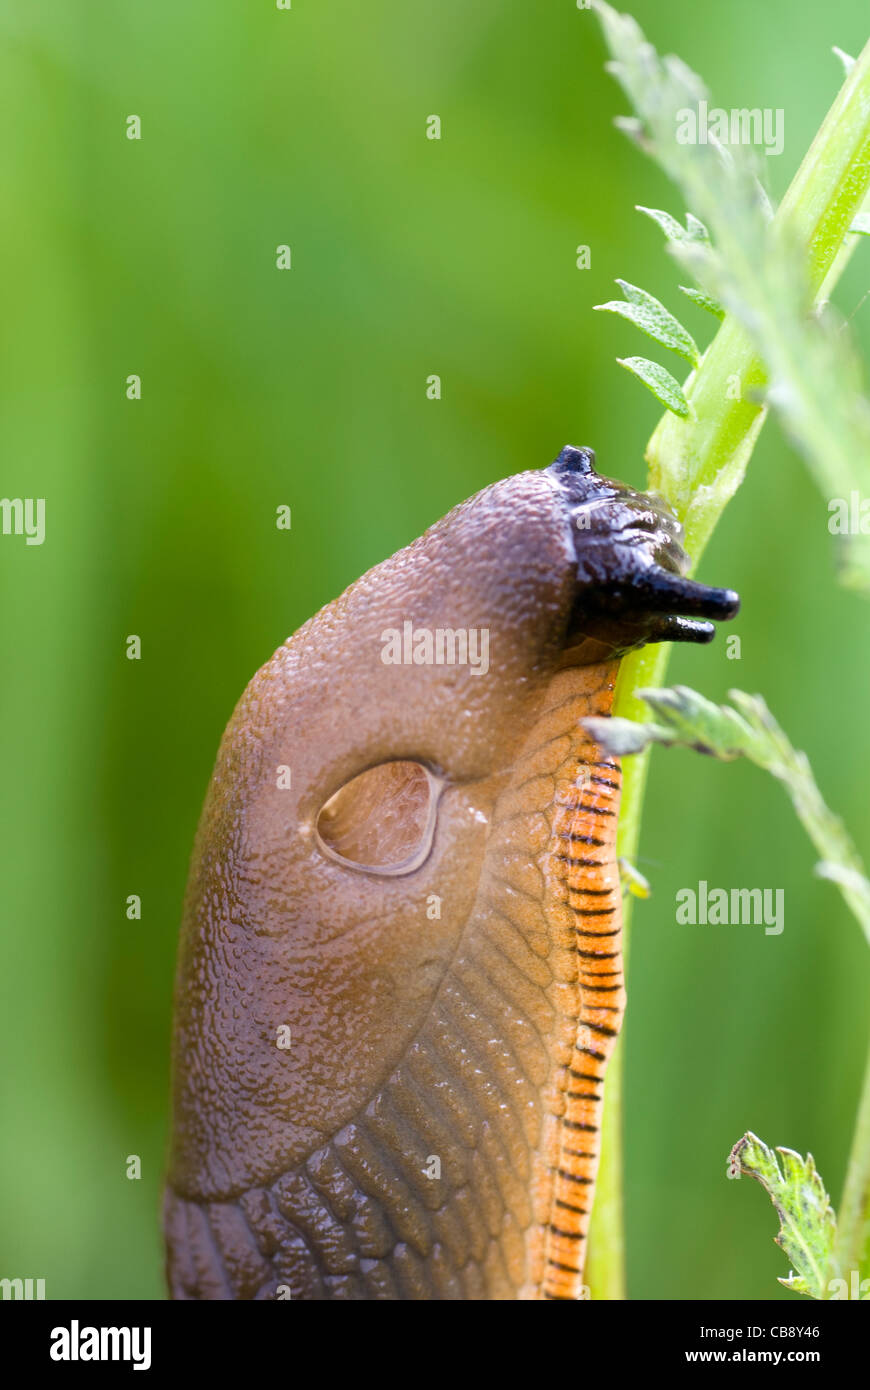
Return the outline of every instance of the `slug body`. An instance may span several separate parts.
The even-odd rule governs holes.
[[[678,523],[661,503],[596,475],[592,451],[568,447],[551,466],[499,482],[453,510],[418,541],[372,570],[289,639],[251,681],[224,735],[198,832],[185,904],[177,982],[173,1067],[174,1120],[165,1210],[170,1292],[178,1299],[578,1299],[597,1167],[603,1077],[622,1019],[621,896],[615,849],[621,770],[584,732],[583,717],[610,713],[620,654],[649,640],[710,640],[712,619],[734,615],[738,596],[688,581]]]

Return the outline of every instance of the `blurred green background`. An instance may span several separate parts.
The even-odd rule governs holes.
[[[651,348],[629,325],[592,312],[622,276],[667,300],[706,344],[713,321],[680,300],[677,272],[636,202],[682,213],[679,197],[610,124],[625,102],[607,74],[596,20],[569,0],[529,6],[521,0],[297,0],[283,13],[269,0],[97,0],[61,7],[43,0],[0,3],[4,317],[1,371],[3,495],[47,498],[47,539],[41,549],[2,537],[2,1015],[5,1055],[0,1074],[0,1276],[45,1277],[48,1297],[162,1297],[159,1199],[167,1131],[167,1073],[175,945],[190,844],[221,731],[245,683],[288,633],[362,573],[487,482],[549,461],[566,442],[594,445],[602,470],[642,486],[642,451],[660,408],[613,360]],[[813,854],[779,789],[754,768],[656,753],[640,860],[655,896],[635,913],[627,1044],[627,1191],[630,1294],[636,1298],[776,1298],[788,1262],[773,1244],[775,1218],[760,1187],[726,1180],[728,1149],[746,1129],[813,1155],[838,1198],[866,1047],[868,953],[834,888],[812,877]],[[720,698],[732,684],[763,693],[870,858],[867,607],[834,584],[826,506],[772,422],[705,558],[700,577],[741,590],[742,660],[726,661],[724,642],[675,653],[670,676]],[[632,9],[658,47],[676,51],[704,75],[720,105],[785,108],[785,153],[769,163],[773,192],[783,192],[842,78],[830,45],[856,52],[866,39],[866,0],[834,0],[796,12],[790,0],[700,6],[693,0],[636,0]],[[786,931],[675,925],[674,892],[703,878],[712,885],[784,888]],[[856,256],[837,298],[851,314],[870,283],[870,247]],[[126,1180],[126,1155],[142,1155],[142,1181]],[[293,507],[292,532],[275,529],[275,508]],[[129,633],[142,636],[142,661],[124,658]],[[129,893],[142,895],[142,922],[126,920]],[[852,320],[867,350],[870,304]],[[142,401],[124,397],[129,374],[142,375]],[[274,268],[280,243],[292,246],[292,271]],[[427,115],[443,120],[440,143],[424,138]],[[142,117],[142,141],[125,138],[127,115]],[[426,400],[429,374],[442,376],[443,399]],[[591,246],[591,269],[574,267],[579,243]]]

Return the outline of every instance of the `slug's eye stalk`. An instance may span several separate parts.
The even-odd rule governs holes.
[[[651,607],[669,611],[677,611],[690,616],[711,619],[729,619],[736,615],[739,608],[739,597],[734,590],[709,587],[687,578],[669,572],[657,566],[651,566],[637,586],[638,590],[646,593]]]
[[[576,595],[567,637],[572,646],[586,639],[601,641],[617,653],[651,642],[670,641],[709,642],[714,635],[713,621],[732,618],[739,610],[739,597],[733,590],[708,587],[685,576],[691,560],[682,548],[682,527],[664,501],[597,475],[593,450],[566,446],[548,470],[560,491],[569,520],[576,559]]]
[[[592,448],[569,446],[564,448],[551,466],[552,471],[559,473],[578,473],[586,475],[593,475],[595,471],[595,455]]]

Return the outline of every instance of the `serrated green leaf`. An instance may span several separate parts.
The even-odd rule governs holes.
[[[709,234],[705,225],[691,213],[687,213],[686,227],[666,211],[636,205],[636,210],[645,214],[659,225],[669,240],[678,244],[710,244]]]
[[[673,315],[651,294],[621,279],[616,279],[627,301],[610,301],[604,304],[594,306],[596,310],[616,313],[627,319],[648,336],[685,359],[692,367],[697,366],[700,360],[700,352],[692,337]]]
[[[836,1230],[835,1213],[810,1153],[805,1159],[792,1150],[780,1147],[774,1152],[752,1133],[748,1131],[730,1152],[729,1171],[754,1177],[763,1185],[773,1203],[780,1221],[780,1229],[775,1239],[791,1261],[793,1273],[777,1281],[795,1292],[820,1300],[828,1299],[831,1280],[837,1275],[833,1252]]]
[[[679,285],[680,290],[693,302],[713,315],[720,321],[725,318],[725,309],[719,302],[699,289]]]
[[[668,371],[655,362],[639,357],[633,357],[626,359],[616,359],[619,364],[636,376],[666,408],[682,418],[688,418],[690,412],[688,403],[680,385]]]

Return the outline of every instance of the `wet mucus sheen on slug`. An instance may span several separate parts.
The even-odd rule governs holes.
[[[597,1167],[603,1078],[624,1009],[620,888],[615,852],[621,768],[585,734],[583,716],[609,714],[620,654],[647,641],[711,639],[711,620],[736,613],[737,595],[687,580],[678,522],[661,502],[597,475],[591,450],[566,447],[552,465],[498,482],[454,509],[411,545],[366,574],[286,641],[250,682],[224,734],[197,834],[185,903],[176,986],[171,1157],[165,1201],[169,1286],[176,1299],[576,1299],[582,1296],[586,1238]],[[416,660],[415,635],[441,632],[444,660]]]

